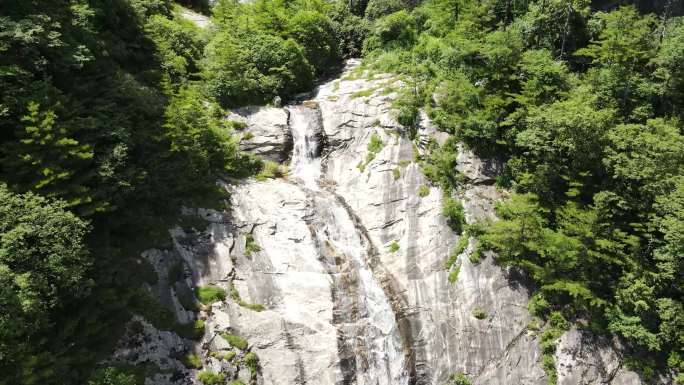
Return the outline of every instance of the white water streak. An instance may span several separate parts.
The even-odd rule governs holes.
[[[394,313],[386,294],[375,278],[365,259],[367,252],[358,230],[346,209],[332,195],[319,188],[319,182],[321,175],[321,159],[315,155],[319,152],[316,131],[321,123],[316,117],[316,111],[305,105],[290,107],[290,124],[294,145],[290,174],[294,180],[300,181],[307,189],[315,191],[317,215],[325,219],[315,230],[323,242],[327,241],[334,246],[337,252],[347,257],[358,271],[359,277],[359,298],[367,312],[359,322],[357,333],[363,339],[369,366],[364,370],[363,357],[357,357],[357,385],[407,385],[408,381],[403,348]]]

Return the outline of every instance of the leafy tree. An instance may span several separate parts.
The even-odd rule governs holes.
[[[209,92],[224,105],[243,105],[271,100],[276,96],[288,97],[312,87],[314,69],[306,60],[303,48],[293,40],[286,40],[270,34],[256,32],[237,37],[228,32],[221,32],[207,46],[203,76],[206,82]]]
[[[88,277],[88,271],[92,263],[84,243],[88,227],[87,223],[66,210],[66,204],[62,201],[50,201],[33,193],[19,194],[10,193],[5,185],[0,185],[0,301],[3,305],[3,311],[0,317],[0,367],[3,373],[3,381],[23,383],[22,375],[27,375],[34,381],[51,376],[50,372],[30,367],[31,361],[46,360],[42,357],[45,341],[45,335],[49,333],[58,312],[68,304],[87,296],[92,283]]]
[[[338,43],[337,37],[335,33],[335,28],[331,20],[324,14],[314,11],[303,10],[296,13],[290,20],[288,30],[293,39],[303,46],[307,60],[315,69],[317,74],[325,73],[336,67],[339,60]]]
[[[676,177],[681,176],[684,172],[684,137],[680,133],[678,128],[670,122],[660,119],[649,120],[646,124],[622,124],[615,127],[608,133],[609,143],[606,147],[606,155],[603,161],[614,180],[619,181],[618,186],[615,190],[632,209],[641,212],[649,209],[654,200],[658,196],[665,195],[672,189]]]
[[[192,74],[196,74],[199,70],[199,62],[201,58],[204,44],[199,34],[198,27],[187,21],[182,22],[177,20],[173,20],[161,15],[154,15],[148,19],[144,26],[146,34],[154,41],[156,46],[158,59],[165,74],[170,82],[179,83],[189,78]]]
[[[344,57],[356,57],[360,56],[364,40],[370,32],[370,24],[368,20],[354,14],[349,8],[347,2],[336,2],[334,6],[329,13],[335,32],[338,45],[338,51]]]
[[[640,16],[633,6],[624,6],[613,12],[598,12],[593,16],[591,27],[596,30],[597,38],[586,47],[576,51],[577,55],[586,56],[593,59],[594,63],[609,66],[614,66],[627,71],[635,71],[645,64],[648,60],[654,56],[656,47],[653,36],[656,19],[652,16]]]
[[[365,17],[369,19],[374,20],[386,15],[399,11],[406,8],[406,3],[402,0],[370,0],[365,10]]]
[[[413,43],[416,38],[415,21],[411,15],[403,10],[389,15],[379,20],[375,25],[369,37],[364,42],[364,49],[367,53],[374,49],[407,46]]]

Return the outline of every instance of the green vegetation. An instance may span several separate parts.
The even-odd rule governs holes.
[[[248,367],[253,378],[255,377],[258,370],[259,363],[259,359],[257,355],[253,352],[249,352],[243,357],[243,361],[247,367]]]
[[[461,266],[457,266],[449,273],[448,277],[448,281],[453,284],[454,283],[457,281],[459,273],[460,273]]]
[[[529,1],[509,7],[497,0],[470,1],[428,0],[413,8],[400,2],[385,2],[386,10],[378,8],[364,44],[367,66],[374,70],[397,72],[406,85],[395,106],[401,123],[409,127],[415,123],[417,110],[422,107],[439,127],[451,136],[444,144],[427,146],[428,155],[417,157],[428,179],[449,195],[468,180],[455,170],[459,141],[484,157],[495,157],[506,166],[496,183],[515,192],[509,201],[496,207],[501,220],[478,225],[478,248],[470,256],[472,263],[480,262],[486,249],[497,252],[496,262],[524,272],[535,282],[543,301],[537,301],[538,316],[549,324],[551,312],[559,310],[570,323],[577,319],[588,320],[592,331],[621,336],[631,350],[633,367],[646,377],[670,370],[684,383],[684,341],[679,338],[684,325],[682,273],[684,201],[683,72],[679,64],[684,58],[684,18],[668,13],[648,14],[656,8],[641,2],[604,11],[602,2]],[[460,217],[461,209],[448,203],[448,216]],[[545,366],[551,374],[553,365],[546,357]]]
[[[367,89],[355,92],[351,94],[351,98],[353,99],[356,98],[365,97],[369,97],[377,90],[374,88],[370,88],[368,89]]]
[[[0,17],[0,304],[0,371],[6,384],[130,384],[141,381],[122,369],[94,370],[111,352],[133,312],[143,316],[156,327],[196,339],[204,332],[201,322],[181,324],[142,287],[160,281],[140,252],[151,247],[171,247],[168,231],[175,223],[199,230],[206,224],[195,217],[179,218],[180,208],[226,201],[225,191],[217,191],[216,180],[259,175],[260,179],[287,176],[287,169],[239,152],[241,124],[225,120],[225,108],[290,98],[339,68],[340,58],[365,54],[366,60],[348,78],[389,71],[397,73],[403,85],[388,86],[380,92],[399,91],[394,104],[398,120],[414,140],[421,107],[450,138],[441,146],[430,142],[422,153],[414,145],[414,156],[430,182],[450,197],[469,180],[455,170],[460,143],[505,165],[496,183],[512,192],[510,200],[497,206],[499,221],[464,227],[462,207],[454,200],[445,200],[444,213],[453,229],[478,239],[470,262],[479,263],[487,249],[497,252],[496,263],[526,273],[538,288],[529,308],[544,324],[543,350],[550,351],[559,333],[580,318],[594,331],[622,337],[631,355],[628,360],[647,380],[660,372],[671,371],[684,384],[684,315],[682,270],[684,251],[684,92],[684,19],[671,11],[649,14],[662,8],[653,2],[620,2],[606,11],[604,1],[533,0],[511,4],[496,0],[354,1],[290,0],[240,2],[219,0],[212,9],[205,0],[183,1],[199,11],[211,14],[213,29],[209,33],[180,18],[171,0],[47,1],[5,0]],[[385,144],[374,132],[365,158],[358,166],[362,173]],[[167,277],[176,286],[182,285],[182,267],[172,267]],[[208,291],[196,294],[205,304],[227,295]],[[451,281],[458,276],[454,254],[447,261]],[[552,353],[545,353],[544,366],[553,380]],[[186,298],[183,305],[193,309],[193,301]],[[246,253],[259,252],[254,242]]]
[[[384,146],[384,144],[381,139],[377,134],[373,133],[370,138],[369,145],[368,143],[367,150],[371,153],[376,154],[381,151]]]
[[[102,369],[95,372],[91,379],[89,380],[88,385],[138,385],[139,383],[134,375],[127,374],[115,368],[110,367],[108,368]]]
[[[452,376],[449,380],[445,385],[472,385],[472,383],[465,374],[461,373]]]
[[[198,374],[198,380],[202,382],[203,385],[223,385],[225,381],[225,375],[221,373],[218,374],[210,371],[203,371]]]
[[[237,348],[241,350],[246,350],[248,346],[248,342],[244,339],[238,336],[227,333],[220,333],[220,336],[224,339],[232,346]]]
[[[421,198],[424,197],[428,196],[430,194],[430,190],[429,186],[425,185],[421,185],[418,190],[418,194]]]
[[[236,302],[241,306],[249,309],[255,311],[260,312],[265,310],[266,309],[264,305],[258,304],[254,304],[248,303],[242,300],[242,299],[239,292],[235,286],[231,284],[230,294],[232,299]]]
[[[541,346],[543,355],[542,362],[543,367],[549,379],[549,384],[555,385],[557,381],[557,376],[554,357],[558,340],[569,327],[569,324],[560,312],[555,311],[550,314],[548,318],[548,322],[541,335]]]
[[[476,319],[481,320],[485,319],[487,317],[487,313],[484,310],[477,308],[473,310],[472,314]]]
[[[128,304],[129,310],[144,317],[148,321],[157,329],[167,331],[173,331],[183,338],[198,340],[204,335],[204,322],[200,320],[184,324],[177,321],[173,313],[154,299],[148,291],[142,288],[138,288],[131,296]]]
[[[200,302],[205,305],[211,305],[212,303],[222,301],[226,299],[226,290],[220,287],[214,286],[206,286],[202,287],[197,287],[196,294]]]
[[[245,246],[245,256],[250,257],[254,253],[261,251],[261,247],[258,245],[254,239],[252,234],[248,233],[245,237],[246,241]]]
[[[473,264],[477,264],[481,262],[483,258],[483,252],[480,246],[479,245],[469,255],[469,261]]]
[[[301,0],[240,3],[223,0],[211,7],[207,0],[185,0],[180,3],[211,16],[213,26],[210,34],[180,17],[181,11],[171,0],[143,0],[40,2],[4,1],[0,21],[0,185],[26,203],[27,213],[35,199],[44,199],[42,215],[15,216],[21,220],[0,230],[11,251],[25,239],[36,239],[35,247],[20,247],[21,252],[9,251],[0,263],[7,314],[12,315],[0,336],[0,371],[7,383],[86,383],[95,365],[110,353],[133,311],[143,312],[167,328],[192,333],[194,324],[180,326],[138,289],[142,284],[158,281],[150,265],[139,257],[141,251],[151,247],[171,247],[168,231],[175,223],[202,231],[204,223],[191,218],[177,219],[181,207],[213,207],[226,196],[216,188],[216,179],[252,176],[264,170],[260,178],[285,176],[288,171],[239,152],[240,135],[233,135],[245,125],[226,120],[224,108],[272,101],[277,95],[285,100],[296,93],[310,89],[315,78],[336,71],[343,56],[358,55],[371,26],[356,3]],[[173,283],[179,283],[182,273],[175,268],[168,275]]]
[[[464,209],[462,204],[459,200],[449,197],[444,197],[442,205],[442,211],[443,215],[447,218],[449,225],[451,229],[458,233],[462,233],[465,222],[465,216]]]
[[[188,354],[185,358],[183,362],[187,368],[196,369],[201,369],[203,366],[200,355],[195,354]]]
[[[254,177],[260,181],[264,181],[270,178],[283,178],[287,177],[288,173],[288,166],[284,165],[271,161],[263,161],[263,167],[259,173]]]
[[[231,361],[235,358],[236,354],[236,352],[232,351],[230,351],[223,353],[212,351],[209,355],[219,360]]]
[[[445,268],[450,269],[457,259],[459,255],[465,251],[467,247],[469,242],[469,238],[466,234],[462,234],[459,238],[458,244],[456,246],[453,250],[451,255],[448,261]]]
[[[388,250],[392,253],[397,253],[395,252],[399,251],[400,247],[397,241],[395,240],[388,246]]]
[[[362,172],[364,172],[366,166],[373,160],[374,160],[376,155],[383,149],[385,145],[379,136],[375,133],[373,133],[370,138],[369,143],[367,147],[368,152],[364,161],[360,162],[356,167]]]
[[[33,348],[32,341],[42,335],[49,334],[51,329],[51,315],[86,297],[93,284],[88,278],[87,273],[92,264],[85,246],[85,236],[89,229],[89,224],[66,210],[67,203],[60,201],[50,201],[32,193],[12,194],[4,185],[0,184],[0,257],[0,303],[4,304],[0,318],[0,355],[3,365],[23,366],[24,354],[30,354]]]
[[[401,171],[400,168],[396,168],[392,170],[392,175],[394,180],[396,180],[400,179],[401,175]]]

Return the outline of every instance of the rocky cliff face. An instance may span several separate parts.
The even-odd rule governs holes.
[[[179,322],[201,318],[207,321],[202,341],[197,344],[157,330],[143,321],[122,343],[116,357],[137,363],[151,360],[168,373],[148,379],[148,383],[196,383],[197,370],[183,367],[181,355],[196,352],[204,368],[257,384],[442,385],[455,373],[463,373],[475,384],[546,384],[536,328],[530,327],[529,293],[520,279],[496,265],[491,256],[474,265],[468,257],[474,246],[472,241],[455,263],[461,269],[455,282],[449,283],[445,263],[459,239],[441,215],[442,191],[429,185],[414,157],[422,151],[393,117],[391,88],[403,86],[391,76],[363,77],[351,62],[341,79],[322,84],[311,101],[281,109],[254,108],[238,112],[252,134],[245,148],[278,161],[290,156],[290,175],[284,179],[250,180],[226,186],[230,194],[231,212],[199,211],[192,213],[211,222],[205,231],[174,229],[175,250],[147,253],[162,278],[153,290],[174,311]],[[561,339],[556,355],[559,384],[642,384],[637,376],[621,367],[615,344],[572,330]],[[468,223],[492,216],[492,204],[504,195],[492,184],[498,165],[479,159],[462,147],[457,168],[469,178],[456,197],[464,203]],[[208,285],[223,287],[232,295],[196,313],[188,311],[179,298],[191,287]],[[430,138],[442,143],[444,138],[424,116],[416,143],[425,143]],[[169,283],[169,266],[182,261],[183,285]],[[227,334],[246,340],[247,345],[240,347]],[[250,364],[249,352],[258,355],[258,365]]]

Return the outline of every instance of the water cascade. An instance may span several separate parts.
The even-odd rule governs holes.
[[[290,178],[308,191],[312,198],[315,216],[309,221],[321,250],[329,262],[334,291],[348,293],[353,290],[354,296],[345,299],[357,302],[351,307],[356,311],[337,315],[336,327],[341,338],[337,341],[350,349],[352,371],[346,371],[356,377],[346,379],[360,385],[407,385],[409,380],[404,351],[394,312],[387,295],[376,279],[368,263],[368,242],[355,224],[350,214],[334,192],[320,187],[321,163],[321,124],[320,113],[315,102],[310,101],[289,108],[291,129],[294,142]]]

